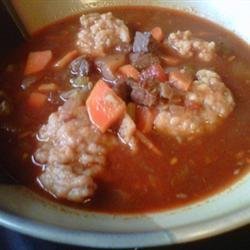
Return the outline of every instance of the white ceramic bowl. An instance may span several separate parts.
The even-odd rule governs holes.
[[[224,232],[243,225],[250,222],[250,174],[247,174],[239,181],[222,192],[194,204],[165,212],[126,216],[118,215],[110,215],[76,210],[46,200],[33,193],[22,186],[6,185],[0,184],[0,224],[23,233],[48,240],[84,246],[101,247],[135,247],[152,246],[185,242],[203,238]],[[250,22],[250,17],[248,13],[250,6],[250,1],[131,1],[81,1],[55,0],[51,1],[39,0],[13,0],[14,5],[28,31],[32,32],[44,25],[68,15],[90,8],[101,6],[114,5],[159,5],[182,9],[208,18],[234,31],[246,41],[250,42],[250,34],[247,26]]]

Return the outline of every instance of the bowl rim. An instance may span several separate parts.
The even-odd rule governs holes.
[[[215,217],[214,219],[207,221],[203,221],[196,223],[170,228],[163,230],[147,232],[125,233],[101,232],[79,230],[62,228],[54,225],[38,222],[29,218],[22,218],[10,212],[2,211],[0,209],[0,225],[23,234],[49,241],[79,246],[105,248],[123,248],[146,247],[152,247],[175,244],[193,241],[214,236],[223,233],[227,232],[250,223],[250,207],[247,206],[239,210],[231,212],[221,217]]]
[[[81,246],[111,248],[153,247],[193,241],[217,235],[232,230],[250,223],[250,206],[247,205],[237,210],[215,217],[210,220],[205,220],[195,223],[191,223],[184,226],[176,226],[165,229],[155,231],[126,233],[108,232],[102,232],[83,230],[68,229],[50,224],[42,223],[27,217],[21,217],[9,211],[0,210],[0,225],[23,234],[55,242]]]

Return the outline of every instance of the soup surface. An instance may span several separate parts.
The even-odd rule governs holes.
[[[206,197],[226,187],[249,170],[250,164],[250,59],[249,46],[231,33],[212,23],[189,14],[167,9],[150,7],[118,7],[94,10],[96,12],[67,18],[40,31],[2,60],[0,78],[0,165],[3,171],[11,175],[16,182],[23,184],[49,198],[77,208],[112,213],[137,213],[162,210],[177,207]]]

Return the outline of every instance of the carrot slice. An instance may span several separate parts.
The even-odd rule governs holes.
[[[28,100],[28,105],[32,108],[38,109],[43,107],[45,105],[47,98],[47,96],[43,94],[36,92],[32,92],[29,97]]]
[[[150,132],[152,130],[154,118],[155,116],[153,110],[147,107],[139,106],[139,104],[136,108],[136,123],[137,127],[141,132],[146,133]]]
[[[59,69],[63,68],[73,60],[78,55],[78,51],[76,50],[71,51],[69,52],[56,62],[54,65],[55,68],[59,68]]]
[[[119,72],[123,74],[128,77],[130,77],[137,81],[139,80],[140,74],[138,70],[136,68],[129,64],[125,65],[124,65],[119,68]]]
[[[192,83],[193,80],[191,74],[186,72],[176,71],[174,71],[169,73],[169,81],[170,85],[171,85],[178,89],[183,91],[187,91],[190,87]]]
[[[180,59],[176,57],[163,55],[164,56],[161,56],[162,61],[168,65],[169,66],[176,66],[180,64],[181,63],[181,59]]]
[[[95,85],[90,94],[86,102],[87,109],[91,122],[103,133],[115,123],[123,117],[125,113],[126,107],[124,101],[118,96],[116,94],[103,80],[99,80]]]
[[[41,71],[45,69],[45,68],[51,60],[52,58],[52,54],[51,50],[45,50],[47,51],[43,51],[31,52],[29,53],[26,65],[24,72],[24,75],[28,75],[36,73]]]
[[[159,42],[161,42],[164,38],[164,34],[161,28],[157,26],[158,27],[154,27],[151,31],[151,34],[154,39]]]

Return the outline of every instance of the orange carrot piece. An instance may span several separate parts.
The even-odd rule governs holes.
[[[126,107],[124,101],[118,96],[116,94],[103,80],[99,80],[95,85],[90,94],[86,102],[87,109],[90,119],[95,126],[103,133],[115,123],[123,117],[125,113]]]
[[[138,130],[136,130],[136,135],[137,137],[146,147],[159,156],[163,155],[162,154],[160,150],[150,141],[151,140],[147,138],[143,133]]]
[[[138,70],[136,68],[129,64],[125,65],[124,65],[119,68],[119,72],[127,76],[128,77],[130,77],[137,81],[139,80],[140,74]]]
[[[165,63],[169,66],[176,66],[180,64],[181,63],[181,59],[177,58],[178,57],[164,55],[162,56],[161,57],[162,61]]]
[[[71,51],[69,52],[56,62],[54,65],[55,68],[59,68],[59,69],[63,68],[68,64],[74,59],[75,59],[78,54],[78,51],[76,50]]]
[[[170,85],[171,85],[178,89],[183,91],[187,91],[190,87],[192,83],[193,80],[191,74],[190,74],[186,72],[176,71],[174,71],[169,73],[169,81]]]
[[[159,42],[161,42],[164,38],[164,34],[161,28],[157,26],[158,27],[154,27],[151,31],[151,34],[154,39]]]
[[[24,72],[24,75],[28,75],[32,74],[37,73],[45,69],[45,68],[51,60],[52,58],[52,54],[51,50],[47,50],[45,51],[41,51],[31,52],[29,53],[26,65]]]
[[[139,104],[136,108],[136,123],[137,127],[141,132],[146,133],[150,132],[152,130],[154,118],[155,116],[153,110],[147,107],[139,106]]]
[[[36,92],[32,92],[34,93],[31,93],[28,99],[28,105],[32,108],[38,109],[43,107],[45,105],[47,98],[47,96],[43,94]]]

